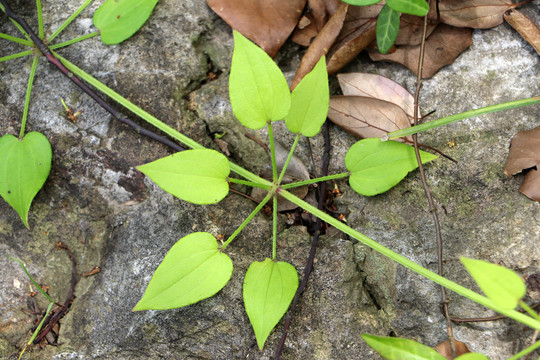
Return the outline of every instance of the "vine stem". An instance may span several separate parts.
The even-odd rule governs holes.
[[[284,165],[282,168],[281,172],[277,181],[277,185],[279,186],[285,174],[287,168],[300,138],[300,134],[297,134],[294,141],[290,151],[289,150],[288,156]]]
[[[274,184],[277,184],[277,178],[278,180],[277,171],[277,167],[275,151],[275,147],[273,133],[272,123],[268,121],[268,133],[270,146],[272,167],[273,179]]]
[[[276,262],[277,252],[277,233],[278,211],[278,201],[276,194],[272,194],[273,198],[273,212],[272,233],[272,260]]]
[[[301,186],[308,185],[315,183],[323,182],[342,178],[350,176],[350,172],[344,172],[346,173],[342,173],[325,176],[320,177],[303,181],[296,182],[288,184],[281,185],[280,187],[284,189],[289,189]]]
[[[253,182],[249,181],[245,181],[240,179],[232,178],[229,177],[228,180],[229,182],[239,184],[248,186],[253,187],[261,188],[266,190],[270,190],[271,187],[266,185]]]
[[[39,59],[36,55],[33,60],[30,74],[28,82],[27,87],[23,112],[21,127],[19,135],[19,139],[23,139],[25,132],[25,128],[27,120],[30,105],[31,93],[32,88],[34,80]]]
[[[412,135],[415,154],[419,169],[424,190],[428,204],[428,209],[431,213],[435,229],[437,246],[438,274],[443,277],[443,243],[440,225],[437,210],[431,191],[429,187],[420,155],[417,134]],[[427,29],[427,14],[424,18],[422,38],[419,57],[416,89],[414,99],[414,126],[418,125],[419,113],[419,97],[422,84],[422,77]],[[447,334],[451,351],[452,358],[458,357],[457,356],[453,331],[453,327],[448,308],[448,300],[446,290],[444,286],[440,286],[441,298],[441,311],[446,320]]]

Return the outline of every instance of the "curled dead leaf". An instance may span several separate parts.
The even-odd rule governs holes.
[[[503,171],[505,175],[510,176],[514,175],[527,169],[531,169],[527,173],[524,180],[521,185],[520,192],[533,200],[540,202],[540,171],[538,170],[540,166],[540,126],[531,130],[518,132],[511,140],[509,155]]]
[[[425,46],[424,64],[422,74],[422,78],[428,78],[434,75],[441,68],[454,62],[458,55],[472,44],[472,31],[468,28],[457,28],[442,24],[440,24],[426,41]],[[399,63],[406,66],[415,74],[417,74],[420,46],[399,46],[393,53],[387,54],[381,54],[375,50],[369,50],[369,54],[372,60],[377,61],[390,61]]]
[[[540,29],[526,16],[522,13],[515,9],[505,11],[504,16],[505,21],[513,27],[536,51],[540,56]]]
[[[394,103],[370,97],[356,96],[331,96],[328,117],[328,118],[348,132],[358,137],[363,138],[381,137],[389,132],[409,127],[410,123],[409,117],[403,109]],[[396,140],[404,141],[401,138]],[[406,140],[411,140],[409,136]]]
[[[447,339],[433,348],[440,354],[445,357],[449,360],[453,359],[451,351],[450,343]],[[466,344],[462,342],[455,340],[454,339],[454,344],[456,351],[456,355],[459,356],[471,352]]]
[[[303,46],[309,46],[312,40],[322,29],[328,21],[337,11],[341,3],[341,0],[308,0],[307,3],[306,9],[295,30],[292,36],[292,41]]]
[[[207,5],[234,29],[253,41],[262,48],[272,57],[274,56],[295,28],[306,4],[306,0],[207,0]]]
[[[482,29],[489,28],[499,25],[503,22],[503,13],[509,9],[515,8],[518,4],[515,4],[510,0],[439,0],[440,22],[457,27],[466,27]],[[434,5],[428,16],[433,20],[437,20],[437,16]]]

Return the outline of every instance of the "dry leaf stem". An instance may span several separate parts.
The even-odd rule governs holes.
[[[413,134],[413,138],[415,153],[418,164],[425,193],[427,198],[429,211],[431,212],[435,228],[437,244],[438,266],[438,274],[443,276],[443,244],[439,220],[436,206],[434,202],[432,194],[427,182],[419,151],[419,147],[417,139],[417,134]],[[423,32],[418,65],[416,88],[414,98],[414,125],[418,125],[419,111],[418,101],[421,87],[422,87],[422,72],[426,39],[428,17],[425,15],[424,20]],[[447,332],[451,350],[452,358],[457,357],[453,332],[452,324],[448,309],[448,301],[446,289],[441,286],[441,310],[446,320],[447,326]]]

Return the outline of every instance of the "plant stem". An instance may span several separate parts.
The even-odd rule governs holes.
[[[519,305],[532,317],[539,321],[540,321],[540,317],[536,311],[535,311],[523,301],[520,301]]]
[[[346,173],[342,173],[331,175],[321,177],[307,180],[303,181],[296,182],[288,184],[281,185],[281,188],[285,189],[289,189],[297,187],[311,184],[321,182],[347,177],[351,174],[348,172],[344,172]]]
[[[29,273],[22,261],[16,258],[10,257],[8,256],[9,259],[15,261],[19,263],[26,274],[30,280],[34,285],[49,301],[49,302],[54,303],[54,302],[50,296],[42,289],[40,285],[37,284],[37,283],[32,277]]]
[[[272,260],[276,261],[277,251],[277,231],[278,209],[278,201],[277,196],[275,193],[273,196],[273,213],[272,234]]]
[[[22,121],[19,137],[21,139],[24,137],[27,118],[30,104],[31,92],[34,80],[39,59],[36,55],[33,60],[33,61],[29,78],[28,82],[23,112]]]
[[[272,171],[273,177],[273,183],[277,185],[277,178],[278,180],[277,173],[277,167],[275,151],[275,147],[273,135],[272,124],[271,122],[268,122],[268,133],[271,152]]]
[[[262,188],[260,189],[270,190],[271,187],[267,185],[249,181],[245,181],[240,179],[232,178],[229,177],[228,180],[229,182],[239,184],[248,186],[253,187]]]
[[[489,113],[517,108],[540,103],[540,96],[536,96],[530,98],[517,100],[513,101],[489,106],[473,110],[468,111],[439,119],[404,129],[392,132],[382,136],[381,139],[384,141],[406,136],[445,125],[454,122]]]
[[[253,218],[264,206],[270,199],[274,194],[273,192],[269,192],[266,196],[250,214],[244,221],[233,233],[223,244],[221,247],[222,252],[223,251],[241,231]]]
[[[33,43],[30,41],[6,34],[2,33],[0,33],[0,39],[4,39],[10,41],[23,45],[27,46],[32,47]]]
[[[42,11],[41,0],[36,0],[37,11],[38,19],[38,35],[41,40],[45,39],[44,38],[44,34],[43,17]]]
[[[99,35],[99,31],[95,31],[95,32],[90,33],[73,39],[65,42],[53,45],[49,47],[51,50],[55,50],[64,47],[68,46],[73,44]]]
[[[9,17],[11,21],[20,32],[26,37],[28,41],[32,42],[32,41],[29,35],[18,22],[18,21],[11,17],[8,12],[8,8],[7,4],[5,0],[0,0],[0,9]]]
[[[10,55],[3,57],[0,58],[0,62],[2,62],[6,61],[33,54],[33,51],[31,50],[27,50],[29,51],[26,51]]]
[[[540,348],[540,341],[537,342],[527,348],[516,354],[507,360],[516,360],[530,353],[531,353],[537,349]]]
[[[54,302],[50,302],[47,309],[45,314],[42,320],[34,332],[31,338],[27,344],[28,345],[30,345],[32,343],[39,333],[52,308],[52,307],[54,304]]]
[[[389,249],[363,234],[351,228],[343,223],[283,189],[279,187],[278,194],[324,221],[376,251],[424,277],[433,281],[438,284],[443,286],[450,290],[475,302],[486,307],[494,310],[506,316],[522,323],[534,329],[540,329],[540,322],[514,310],[508,310],[497,307],[490,299],[460,285],[437,274],[417,264],[403,256]]]
[[[94,0],[86,0],[65,22],[49,37],[48,41],[50,42],[60,34],[77,16]]]
[[[287,168],[300,138],[300,134],[297,134],[294,141],[290,151],[289,152],[285,163],[283,167],[282,168],[281,172],[277,181],[277,185],[279,186],[285,174]]]

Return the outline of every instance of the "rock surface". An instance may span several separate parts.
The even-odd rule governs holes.
[[[74,253],[80,275],[99,265],[101,273],[79,279],[70,311],[61,322],[59,346],[27,349],[26,359],[270,359],[279,340],[281,325],[269,336],[264,352],[259,351],[242,303],[242,280],[249,263],[265,259],[271,252],[271,219],[260,213],[229,248],[235,267],[231,282],[214,297],[178,310],[130,312],[169,248],[182,236],[198,231],[229,235],[254,208],[251,201],[233,194],[215,206],[194,206],[167,195],[133,167],[170,154],[169,150],[119,124],[41,58],[33,91],[27,130],[43,132],[51,141],[54,154],[51,175],[31,206],[29,231],[6,203],[0,200],[0,249],[3,254],[22,259],[37,282],[49,286],[52,298],[62,303],[70,289],[71,263],[65,253],[54,249],[55,242],[63,241]],[[121,45],[105,46],[97,37],[59,51],[65,57],[158,118],[206,146],[217,149],[211,135],[223,132],[233,160],[255,171],[268,160],[262,148],[244,136],[245,130],[234,120],[228,100],[227,80],[233,40],[228,27],[199,0],[182,1],[162,0],[148,23],[132,38]],[[502,173],[511,137],[518,131],[538,127],[539,107],[535,106],[473,118],[422,134],[420,141],[438,148],[459,161],[457,165],[442,159],[427,166],[427,176],[439,209],[445,245],[445,272],[450,279],[475,288],[458,261],[460,256],[485,259],[511,268],[526,276],[539,272],[540,205],[518,193],[521,176],[508,179]],[[312,277],[296,312],[282,359],[373,359],[378,357],[360,339],[362,333],[405,336],[433,346],[445,339],[445,323],[438,310],[439,287],[339,233],[330,230],[321,240]],[[474,31],[474,45],[425,83],[421,93],[421,108],[426,112],[436,109],[436,118],[491,104],[539,95],[540,56],[506,24],[492,29]],[[386,194],[367,199],[352,192],[344,180],[336,182],[344,193],[336,202],[349,225],[423,266],[436,270],[436,250],[433,226],[417,171]],[[34,318],[20,308],[32,308],[29,281],[17,263],[0,257],[0,358],[13,358],[28,339]],[[528,345],[533,332],[510,320],[455,326],[456,338],[494,360],[506,358]],[[0,63],[0,134],[18,134],[31,60],[24,58]],[[280,217],[279,257],[303,272],[311,239],[304,227],[287,227],[284,214]],[[345,71],[375,72],[393,79],[413,91],[416,77],[398,65],[371,62],[363,55]],[[78,7],[73,1],[44,2],[45,31],[50,34]],[[332,153],[331,172],[342,172],[345,152],[356,139],[331,125]],[[58,43],[92,31],[91,15],[102,1],[97,1],[63,32]],[[451,313],[460,317],[491,316],[491,312],[451,293]],[[299,62],[298,47],[289,44],[278,56],[289,76]],[[27,19],[35,18],[35,5],[11,0],[12,7]],[[66,119],[60,98],[82,113],[75,124]],[[320,166],[323,140],[320,135],[312,139],[316,169]],[[526,5],[523,11],[540,25],[539,2]],[[0,57],[20,51],[22,47],[3,41]],[[278,125],[277,135],[287,147],[294,138]],[[9,22],[1,16],[0,32],[17,35]],[[301,144],[297,155],[309,165],[306,146]],[[35,299],[42,310],[47,306],[39,294]],[[221,75],[212,82],[208,72]],[[264,131],[254,135],[264,140]]]

